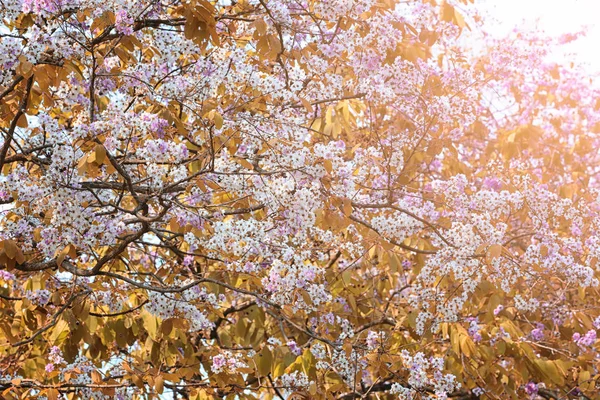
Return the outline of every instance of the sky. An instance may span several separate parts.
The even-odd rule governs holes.
[[[490,22],[487,30],[500,35],[508,33],[516,26],[536,27],[552,36],[579,31],[582,27],[587,26],[589,30],[587,36],[569,45],[568,51],[573,53],[572,61],[583,64],[592,72],[600,72],[600,0],[475,0],[475,5],[488,11],[499,22]]]

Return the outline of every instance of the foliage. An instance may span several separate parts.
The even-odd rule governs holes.
[[[459,399],[598,398],[598,368],[600,213],[598,182],[600,115],[597,91],[579,68],[547,61],[554,44],[573,38],[542,38],[525,30],[505,40],[488,37],[475,3],[425,0],[223,0],[2,0],[0,36],[0,205],[0,387],[3,398],[253,398],[454,398]]]

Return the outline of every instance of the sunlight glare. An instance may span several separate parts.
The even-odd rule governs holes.
[[[561,57],[572,57],[572,61],[583,64],[593,72],[600,72],[600,53],[597,48],[600,41],[600,28],[597,21],[600,10],[600,0],[570,0],[566,1],[548,0],[481,0],[481,4],[497,22],[488,26],[488,30],[493,34],[504,35],[508,33],[515,27],[523,28],[528,27],[538,29],[554,37],[569,33],[575,33],[587,27],[587,35],[566,46],[565,51],[561,53]]]

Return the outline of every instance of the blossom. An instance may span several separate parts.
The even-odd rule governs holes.
[[[525,392],[533,398],[538,392],[538,386],[537,384],[533,382],[530,382],[526,384],[524,388]]]
[[[5,270],[0,270],[0,279],[5,281],[6,282],[15,280],[15,275]]]
[[[234,373],[240,368],[248,368],[247,364],[242,360],[242,354],[239,353],[235,354],[229,351],[223,351],[223,352],[212,357],[212,361],[211,370],[215,373],[220,373],[226,371],[230,373]]]
[[[133,29],[131,25],[134,23],[133,19],[129,16],[127,10],[122,9],[115,12],[115,26],[118,32],[125,35],[129,35],[133,34]]]
[[[217,373],[221,372],[226,365],[227,361],[224,355],[220,354],[215,356],[212,359],[213,364],[212,362],[211,370],[216,373]]]
[[[194,257],[190,255],[188,255],[184,257],[183,264],[184,266],[188,267],[192,266],[194,261]]]
[[[65,362],[65,361],[62,354],[62,350],[57,346],[53,346],[50,350],[49,355],[48,357],[51,362],[55,364],[60,364]]]
[[[289,340],[286,344],[290,349],[291,352],[296,355],[300,355],[302,352],[302,348],[298,346],[296,342],[293,340]]]
[[[43,306],[47,304],[50,301],[51,293],[49,290],[45,289],[39,289],[41,290],[30,291],[26,291],[25,295],[27,299],[28,299],[35,304],[38,304]]]
[[[470,324],[468,331],[469,335],[472,337],[475,342],[477,342],[481,341],[482,337],[479,331],[480,327],[478,323],[478,319],[476,317],[474,318],[469,318]]]
[[[502,182],[498,179],[493,177],[485,177],[483,181],[483,185],[487,188],[498,191],[499,190],[500,190],[502,186]]]
[[[269,344],[274,345],[280,345],[283,343],[279,339],[274,337],[270,337],[267,341]]]
[[[378,347],[381,339],[381,333],[380,333],[373,331],[369,331],[367,337],[366,342],[369,349],[369,350],[373,350]]]
[[[586,348],[594,345],[596,341],[597,337],[597,335],[596,331],[592,329],[593,330],[590,330],[582,336],[580,333],[574,333],[572,339],[581,349],[585,349]]]
[[[532,330],[530,334],[533,341],[540,341],[544,339],[544,328],[543,324],[540,324],[538,323],[535,329]]]

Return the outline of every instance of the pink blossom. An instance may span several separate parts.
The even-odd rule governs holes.
[[[296,355],[300,355],[302,353],[302,349],[297,344],[294,340],[291,340],[286,343],[286,344],[290,349],[292,353]]]
[[[529,382],[524,388],[526,393],[529,395],[533,396],[537,395],[538,391],[538,385],[533,382]]]
[[[224,355],[221,354],[214,356],[212,360],[213,364],[211,368],[213,372],[219,373],[224,368],[227,363],[227,360]]]
[[[118,32],[125,35],[129,35],[133,34],[133,27],[131,26],[135,20],[129,16],[127,11],[122,9],[115,13],[115,27]]]
[[[543,325],[538,325],[538,327],[537,327],[531,331],[530,335],[531,335],[532,340],[536,341],[540,341],[544,339]]]

